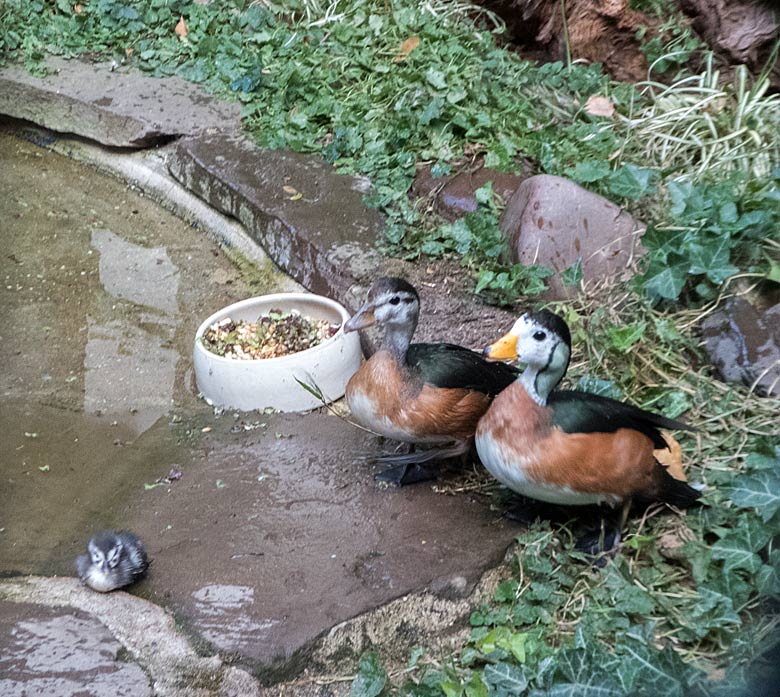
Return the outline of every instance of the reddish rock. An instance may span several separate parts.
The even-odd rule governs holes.
[[[505,200],[508,200],[528,174],[514,174],[502,172],[480,166],[475,169],[466,169],[455,174],[434,178],[431,174],[431,166],[425,166],[419,170],[412,187],[412,194],[423,197],[432,196],[435,200],[435,208],[440,215],[451,221],[477,209],[475,192],[489,181],[493,183],[493,190]]]
[[[640,238],[644,228],[618,206],[564,178],[548,175],[536,175],[525,180],[510,199],[502,217],[500,225],[509,242],[513,260],[528,265],[534,264],[550,268],[558,273],[548,279],[551,297],[566,298],[570,293],[558,274],[575,264],[581,257],[584,282],[613,278],[624,280],[633,275],[636,258],[643,253]]]
[[[729,302],[724,309],[707,317],[702,326],[705,346],[713,364],[724,381],[740,383],[753,388],[756,393],[765,396],[780,396],[780,302],[763,311],[741,297]]]

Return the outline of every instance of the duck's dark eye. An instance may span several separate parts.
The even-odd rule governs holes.
[[[398,296],[394,296],[394,297],[389,300],[391,301],[389,301],[391,305],[398,305],[400,302],[400,297]]]
[[[538,341],[543,341],[546,337],[546,333],[543,331],[537,331],[533,334],[533,338]]]

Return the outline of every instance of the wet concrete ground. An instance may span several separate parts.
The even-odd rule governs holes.
[[[149,577],[131,591],[167,608],[199,647],[239,659],[267,682],[288,677],[312,665],[312,642],[333,626],[409,593],[432,587],[443,596],[464,596],[483,572],[499,560],[515,532],[484,504],[467,496],[442,496],[426,486],[385,491],[373,481],[371,467],[357,458],[380,447],[376,439],[332,415],[217,414],[197,397],[192,386],[190,352],[195,329],[204,316],[237,299],[292,286],[270,269],[243,276],[221,250],[203,236],[126,186],[5,134],[0,137],[0,218],[2,225],[0,344],[3,348],[0,483],[0,574],[73,575],[73,561],[93,532],[103,527],[128,527],[143,536],[154,560]],[[410,633],[402,617],[394,631]],[[342,646],[344,656],[362,647]]]

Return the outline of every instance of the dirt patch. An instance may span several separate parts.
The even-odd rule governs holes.
[[[486,0],[481,3],[505,20],[510,38],[525,53],[528,49],[539,59],[566,61],[567,56],[566,35],[572,60],[582,59],[602,63],[607,71],[617,80],[634,82],[646,78],[648,65],[636,34],[640,26],[646,27],[651,35],[659,25],[658,21],[630,8],[628,0],[567,0],[565,22],[559,0]]]

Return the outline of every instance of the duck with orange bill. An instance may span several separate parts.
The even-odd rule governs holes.
[[[674,478],[653,451],[669,447],[660,429],[695,430],[685,424],[622,402],[589,393],[556,389],[568,369],[571,351],[571,333],[563,318],[546,310],[521,315],[507,335],[483,351],[488,358],[520,360],[527,367],[514,383],[498,395],[478,424],[475,440],[478,454],[486,469],[501,483],[523,496],[552,504],[572,506],[607,504],[619,508],[620,514],[614,526],[596,547],[589,541],[579,547],[588,551],[614,551],[619,545],[621,532],[632,501],[661,502],[682,508],[689,506],[699,498],[700,492],[683,481]]]

